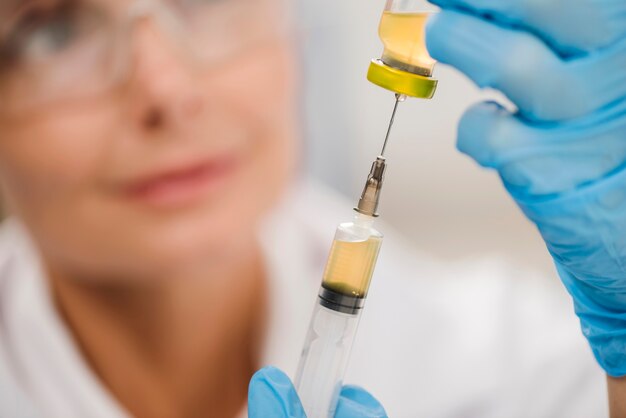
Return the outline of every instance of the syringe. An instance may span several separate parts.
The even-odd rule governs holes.
[[[310,324],[295,380],[296,388],[308,418],[333,418],[350,354],[361,312],[367,295],[383,237],[373,226],[377,213],[386,167],[385,153],[398,106],[407,96],[431,100],[437,88],[437,80],[431,77],[435,62],[428,55],[424,41],[424,26],[430,12],[430,8],[424,0],[387,0],[378,32],[385,47],[381,59],[372,60],[367,75],[369,81],[395,93],[395,104],[381,153],[373,163],[365,186],[355,210],[356,214],[352,221],[340,225],[337,229]]]
[[[373,227],[377,213],[386,167],[386,160],[384,156],[398,105],[405,97],[398,94],[381,153],[373,163],[358,204],[354,209],[356,213],[351,222],[343,223],[337,228],[302,353],[295,381],[296,388],[308,418],[328,418],[334,416],[343,379],[362,310],[369,290],[371,280],[383,238],[382,234]]]

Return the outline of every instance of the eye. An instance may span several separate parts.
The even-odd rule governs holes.
[[[34,7],[29,10],[15,20],[0,44],[0,61],[3,67],[48,59],[68,49],[79,39],[81,30],[81,12],[70,4],[62,4],[51,8]]]

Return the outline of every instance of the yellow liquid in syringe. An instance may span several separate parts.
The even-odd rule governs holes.
[[[379,28],[379,35],[384,45],[384,49],[382,60],[387,65],[412,72],[420,75],[431,76],[436,62],[431,58],[426,48],[425,39],[425,26],[430,13],[397,13],[385,11],[382,16]]]
[[[362,298],[366,297],[370,284],[376,262],[382,241],[380,237],[372,237],[366,241],[351,242],[335,240],[332,246],[330,256],[326,266],[323,278],[322,286],[327,289],[342,294]]]

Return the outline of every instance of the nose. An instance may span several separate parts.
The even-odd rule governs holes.
[[[193,64],[174,35],[164,30],[153,15],[145,14],[136,18],[132,30],[130,41],[131,66],[126,88],[129,98],[130,114],[137,126],[144,132],[157,132],[185,124],[189,118],[199,114],[204,105],[202,97],[197,90],[194,80]]]

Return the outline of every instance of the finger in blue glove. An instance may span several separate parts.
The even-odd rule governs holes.
[[[280,370],[274,367],[265,367],[254,374],[250,382],[248,397],[248,410],[249,418],[306,418],[304,411],[295,389],[288,376]]]
[[[576,312],[580,319],[583,333],[588,340],[598,362],[610,376],[619,377],[626,374],[626,99],[616,105],[578,120],[544,125],[529,122],[494,103],[484,103],[473,107],[464,116],[459,126],[457,147],[484,166],[497,169],[507,190],[527,217],[536,224],[556,264],[559,275],[574,300]]]
[[[501,24],[520,28],[536,35],[562,56],[575,56],[609,46],[626,35],[626,3],[622,0],[560,0],[429,0],[442,8],[464,10],[488,18]]]
[[[356,386],[347,385],[342,388],[335,416],[335,418],[387,418],[386,412],[382,405],[373,396],[363,389]]]
[[[295,389],[288,376],[275,367],[265,367],[257,372],[252,378],[249,386],[248,405],[249,418],[307,418]],[[361,388],[354,386],[343,386],[336,411],[335,418],[387,418],[386,412],[380,403],[371,395]]]
[[[575,60],[564,60],[534,34],[515,28],[503,26],[494,21],[454,10],[443,10],[431,18],[427,27],[427,46],[432,57],[442,63],[454,66],[481,87],[490,87],[501,91],[516,105],[523,116],[531,121],[560,121],[584,116],[617,101],[626,95],[626,38],[604,49]]]

